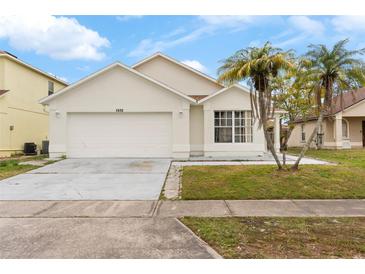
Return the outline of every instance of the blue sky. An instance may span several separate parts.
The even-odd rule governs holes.
[[[250,46],[259,46],[269,40],[276,46],[286,49],[293,49],[299,54],[304,54],[309,43],[323,43],[329,46],[340,39],[350,38],[349,48],[356,48],[365,47],[363,40],[365,32],[365,17],[345,16],[55,16],[40,16],[36,17],[0,17],[0,49],[11,52],[26,62],[66,80],[71,83],[117,60],[129,65],[133,64],[157,51],[161,51],[202,71],[214,77],[219,66],[219,60],[229,56],[239,49]]]

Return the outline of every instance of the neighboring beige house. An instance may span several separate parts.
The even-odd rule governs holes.
[[[321,142],[321,147],[326,148],[345,149],[354,148],[360,148],[365,147],[365,88],[361,88],[355,91],[344,93],[341,101],[339,96],[333,99],[333,106],[331,111],[326,116],[322,125],[321,133],[312,144],[312,146],[316,146],[316,142]],[[316,123],[316,119],[307,119],[307,121],[297,121],[288,142],[288,147],[299,147],[304,145],[314,128]]]
[[[48,140],[48,110],[37,101],[42,98],[67,86],[66,83],[42,71],[23,62],[13,55],[0,50],[0,157],[9,156],[13,154],[23,152],[24,142],[34,142],[40,147],[43,140]]]
[[[161,53],[157,53],[130,67],[117,62],[44,99],[39,102],[50,107],[50,157],[65,155],[69,157],[151,157],[186,158],[193,156],[218,157],[262,156],[267,150],[262,129],[258,129],[257,122],[253,120],[251,115],[250,92],[245,87],[238,85],[224,87],[214,79]],[[276,148],[279,149],[279,113],[275,120],[275,132]]]

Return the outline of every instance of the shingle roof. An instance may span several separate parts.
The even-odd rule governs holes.
[[[342,94],[342,101],[340,95],[337,96],[332,99],[332,109],[330,110],[328,114],[335,114],[341,111],[350,107],[355,104],[356,104],[365,99],[365,88],[360,88],[358,89],[353,91],[347,92]]]
[[[345,92],[342,95],[342,99],[340,95],[335,96],[332,100],[331,109],[327,111],[325,115],[326,117],[334,115],[337,113],[347,109],[348,108],[364,100],[365,100],[365,89],[364,87],[356,90]],[[295,123],[303,122],[317,119],[317,116],[312,116],[305,117],[305,119],[301,118],[295,119]]]

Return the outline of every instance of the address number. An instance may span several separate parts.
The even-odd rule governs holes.
[[[117,107],[116,112],[124,112],[124,110],[120,108],[118,108]]]

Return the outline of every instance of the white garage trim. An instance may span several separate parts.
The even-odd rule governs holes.
[[[150,158],[154,157],[167,158],[172,157],[172,113],[165,113],[138,112],[134,113],[67,113],[67,147],[66,149],[67,157],[74,158],[94,158],[131,157]]]

